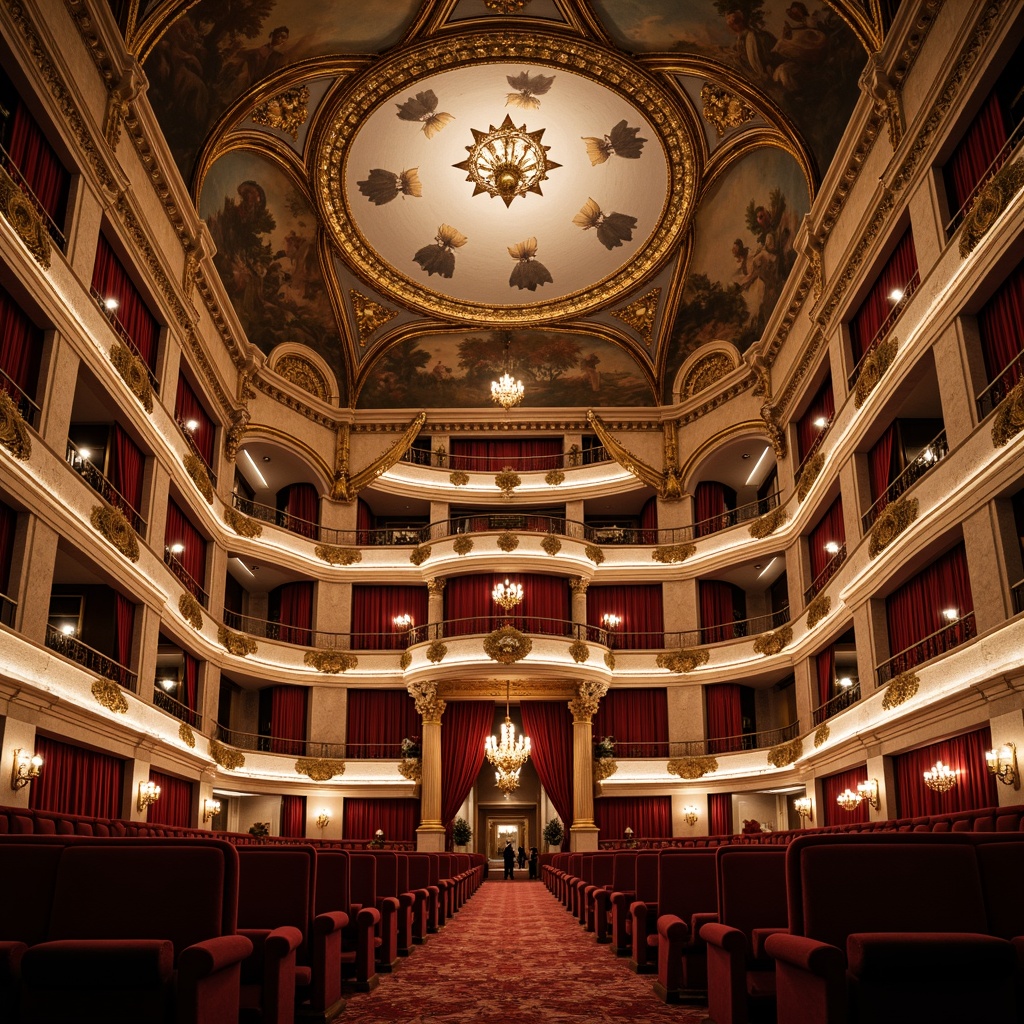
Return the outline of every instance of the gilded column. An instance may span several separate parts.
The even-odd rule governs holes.
[[[437,684],[433,682],[410,682],[407,689],[414,699],[417,711],[422,717],[421,755],[422,759],[421,798],[421,821],[417,830],[417,850],[440,852],[444,849],[445,834],[441,816],[441,720],[447,701],[437,696]]]
[[[568,581],[571,592],[571,620],[576,625],[586,625],[587,619],[587,602],[586,597],[589,581],[581,577],[573,577]]]
[[[573,819],[570,836],[572,851],[596,850],[598,846],[598,831],[593,818],[594,805],[593,786],[592,719],[598,708],[600,699],[608,691],[608,681],[580,681],[576,687],[576,696],[567,703],[573,717],[573,758],[574,768],[573,791]]]
[[[443,596],[446,583],[446,578],[432,579],[427,580],[428,598],[428,623],[432,628],[428,631],[429,635],[425,637],[418,637],[417,640],[440,638],[443,634],[444,607]]]

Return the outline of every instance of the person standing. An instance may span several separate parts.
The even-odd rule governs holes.
[[[510,840],[506,840],[506,845],[503,852],[504,874],[504,879],[514,879],[515,855],[515,851]]]
[[[518,849],[518,855],[517,859],[519,868],[523,869],[526,865],[527,856],[524,847],[520,845]]]
[[[537,879],[538,877],[539,858],[538,849],[535,847],[531,847],[529,858],[529,879]]]

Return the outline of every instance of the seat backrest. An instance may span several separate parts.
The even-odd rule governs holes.
[[[350,898],[352,903],[365,907],[375,908],[377,898],[376,877],[377,862],[375,856],[368,852],[349,852],[349,876]]]
[[[316,852],[311,846],[297,844],[292,846],[246,846],[238,849],[240,875],[238,921],[238,928],[271,929],[287,925],[298,928],[303,936],[303,945],[298,952],[301,960],[309,940],[315,900]]]
[[[688,922],[693,914],[715,911],[717,906],[716,860],[717,848],[693,848],[689,849],[667,849],[659,851],[658,882],[658,915],[673,914]]]
[[[613,891],[624,892],[633,891],[635,886],[637,853],[632,851],[621,851],[613,854],[613,869],[611,885]]]
[[[472,863],[470,856],[467,854],[453,854],[456,874],[462,874],[470,870]]]
[[[612,883],[613,879],[613,871],[615,855],[611,853],[597,853],[592,857],[591,883],[602,888]]]
[[[340,911],[348,914],[350,903],[349,872],[349,852],[344,850],[332,848],[317,850],[317,856],[314,909],[316,914]]]
[[[637,901],[652,903],[657,902],[658,896],[659,864],[659,852],[653,851],[645,851],[637,854],[635,874],[635,892]]]
[[[397,875],[397,892],[402,893],[410,891],[409,870],[409,854],[404,852],[396,853],[398,874]]]
[[[752,930],[756,928],[787,927],[786,871],[786,850],[782,847],[757,847],[721,846],[716,850],[717,896],[718,917],[719,923],[740,929],[750,941]]]
[[[412,889],[423,889],[432,884],[430,880],[430,856],[425,853],[410,853],[405,856],[408,866],[408,886]]]
[[[1011,939],[1024,934],[1024,841],[1006,841],[995,843],[985,843],[976,847],[990,933],[1002,938]]]
[[[440,853],[437,856],[439,876],[441,879],[453,878],[455,874],[452,854]]]
[[[0,877],[7,880],[3,898],[0,902],[0,939],[19,941],[32,945],[47,939],[58,867],[64,844],[53,842],[44,844],[28,842],[7,841],[0,844]]]
[[[376,898],[387,897],[397,897],[400,891],[398,887],[398,855],[393,851],[374,851],[373,855],[376,861]]]

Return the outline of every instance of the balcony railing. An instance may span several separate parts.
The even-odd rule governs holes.
[[[813,723],[816,728],[830,718],[841,712],[859,701],[861,694],[859,681],[855,681],[849,686],[843,688],[831,698],[813,711]]]
[[[670,743],[670,757],[717,755],[733,752],[738,752],[769,748],[795,739],[799,733],[799,723],[795,722],[784,727],[746,733],[729,737],[688,741],[679,741]]]
[[[874,336],[866,348],[848,378],[848,389],[853,391],[865,361],[891,331],[895,326],[920,283],[920,275],[919,270],[915,270],[909,281],[904,284],[900,298],[896,301]]]
[[[805,605],[809,603],[826,585],[846,559],[847,551],[845,542],[831,558],[805,592],[804,597]]]
[[[177,424],[182,435],[189,447],[191,451],[202,463],[206,470],[208,476],[212,485],[215,489],[217,485],[217,476],[206,457],[199,448],[194,439],[192,430],[181,420],[177,420]]]
[[[450,639],[465,636],[487,634],[507,624],[526,634],[563,637],[608,645],[609,631],[599,627],[554,618],[535,616],[490,614],[449,620],[412,627],[407,634],[410,645],[438,639]]]
[[[18,167],[5,148],[0,147],[0,161],[4,169],[30,201],[33,207],[46,225],[47,231],[52,241],[60,251],[66,254],[67,250],[67,243],[66,238],[37,197]]]
[[[898,498],[948,454],[948,445],[944,429],[929,443],[875,502],[862,517],[863,531],[867,533],[884,508]]]
[[[895,655],[876,669],[878,685],[883,686],[896,676],[928,661],[966,642],[976,635],[974,611],[952,622]]]
[[[1024,580],[1022,580],[1012,586],[1012,596],[1014,615],[1024,611]]]
[[[197,730],[201,731],[202,725],[202,717],[201,713],[189,707],[171,696],[158,685],[154,691],[154,705],[165,712],[182,721]]]
[[[215,738],[228,745],[237,749],[258,752],[279,753],[294,757],[327,758],[344,758],[346,754],[346,744],[319,742],[302,739],[283,738],[234,730],[217,723],[215,727]],[[395,743],[393,746],[396,750],[400,745]],[[390,755],[396,758],[401,755],[396,754]]]
[[[822,446],[825,438],[834,420],[834,416],[828,418],[827,422],[822,426],[808,450],[801,461],[795,472],[795,483],[799,484],[799,482],[806,467],[812,458]]]
[[[494,457],[486,456],[454,455],[411,448],[402,456],[401,461],[413,464],[431,466],[448,470],[459,470],[468,472],[497,473],[508,465],[518,472],[546,472],[553,469],[582,467],[611,461],[611,457],[603,446],[584,450],[577,450],[549,455],[527,455]]]
[[[714,644],[756,635],[777,629],[789,622],[789,610],[788,606],[777,611],[746,619],[702,627],[696,630],[665,634],[668,647],[680,646],[684,648]]]
[[[137,676],[130,669],[104,654],[90,647],[77,638],[48,624],[45,641],[47,647],[99,675],[112,680],[133,693],[137,693]]]
[[[293,516],[282,510],[263,504],[233,493],[233,506],[242,513],[257,520],[278,526],[311,539],[326,540],[325,534],[336,535],[345,531],[333,531],[325,530],[316,523]]]
[[[204,608],[208,606],[208,595],[199,582],[192,577],[175,554],[169,550],[165,550],[164,561],[172,572],[182,584],[200,603]]]
[[[18,603],[6,595],[0,593],[0,625],[13,628]]]
[[[30,426],[34,427],[38,426],[40,407],[0,368],[0,388],[11,398],[23,420]]]
[[[109,481],[94,463],[84,456],[69,438],[66,448],[66,460],[73,470],[81,476],[91,488],[99,494],[111,505],[121,510],[138,536],[144,539],[146,532],[146,522],[141,516]]]
[[[108,321],[119,338],[139,360],[145,369],[154,394],[159,394],[159,385],[156,376],[143,357],[134,340],[117,316],[116,309],[108,308],[106,304],[106,298],[92,287],[90,291],[100,310]]]
[[[1024,375],[1024,351],[1001,371],[996,377],[976,398],[976,405],[979,421],[983,419],[997,407],[1006,397],[1010,391]]]
[[[779,503],[779,492],[775,493],[733,509],[729,509],[718,515],[695,523],[691,529],[692,535],[684,539],[698,538],[716,533],[738,524],[756,519],[777,507]]]

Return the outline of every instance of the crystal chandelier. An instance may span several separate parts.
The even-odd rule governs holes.
[[[924,784],[938,793],[946,793],[959,782],[960,769],[953,770],[939,759],[931,770],[923,773]]]
[[[847,811],[852,811],[859,806],[863,798],[857,793],[852,792],[848,787],[842,793],[837,796],[837,802],[841,808]]]
[[[488,760],[496,769],[496,784],[507,797],[518,787],[520,771],[530,755],[530,738],[521,735],[516,739],[514,727],[509,716],[510,680],[506,680],[506,711],[505,720],[501,728],[501,740],[499,744],[495,736],[490,736],[485,742],[485,753]]]
[[[523,600],[523,586],[518,583],[512,583],[506,578],[503,583],[498,583],[492,590],[492,598],[507,614]]]
[[[501,406],[507,411],[522,401],[525,392],[522,381],[514,379],[510,372],[510,357],[509,353],[511,337],[509,333],[505,331],[504,344],[505,351],[504,358],[503,373],[499,379],[491,382],[491,396],[493,401]]]

